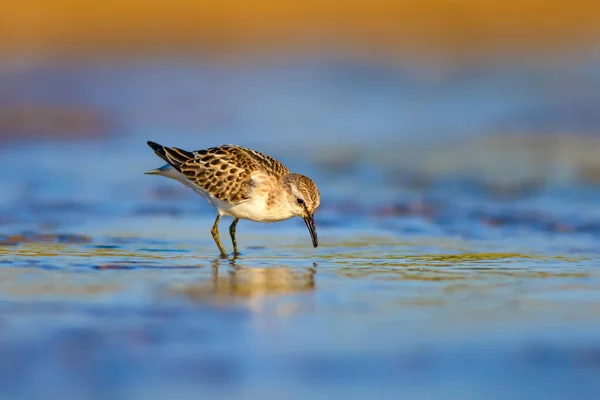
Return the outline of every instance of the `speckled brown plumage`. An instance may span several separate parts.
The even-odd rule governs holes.
[[[173,147],[167,147],[150,142],[149,144],[156,153],[193,183],[197,185],[218,199],[232,203],[236,203],[248,199],[253,188],[252,173],[259,170],[264,173],[281,179],[290,172],[287,167],[276,160],[260,152],[237,145],[224,145],[191,152]]]

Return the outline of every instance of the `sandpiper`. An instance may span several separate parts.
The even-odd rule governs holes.
[[[156,154],[167,162],[165,166],[146,172],[146,174],[161,175],[178,181],[191,188],[206,199],[217,211],[217,217],[210,231],[223,258],[228,257],[220,240],[218,227],[221,216],[228,215],[234,218],[229,228],[235,256],[239,255],[235,236],[238,219],[245,219],[260,222],[276,222],[298,216],[303,218],[309,231],[314,248],[318,246],[317,233],[314,220],[314,213],[320,202],[319,192],[314,182],[306,176],[292,172],[280,162],[266,155],[251,149],[235,145],[224,145],[190,152],[178,148],[163,146],[149,140],[148,144]]]

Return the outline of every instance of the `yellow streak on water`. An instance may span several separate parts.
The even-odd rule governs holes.
[[[96,257],[100,258],[105,257],[125,257],[138,259],[142,258],[157,260],[174,257],[171,253],[149,252],[144,252],[115,248],[98,248],[94,247],[88,248],[82,248],[72,244],[54,243],[25,243],[18,246],[0,246],[0,255],[26,257],[76,257],[89,258]]]

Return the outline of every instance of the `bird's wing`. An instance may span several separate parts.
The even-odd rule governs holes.
[[[180,172],[189,180],[220,200],[235,203],[243,201],[249,198],[253,189],[258,182],[252,178],[257,176],[256,172],[276,177],[285,175],[289,170],[282,164],[270,157],[256,151],[239,146],[231,145],[220,146],[192,152],[194,158],[189,158],[180,165]]]

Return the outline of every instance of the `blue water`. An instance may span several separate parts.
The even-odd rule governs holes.
[[[420,69],[371,63],[264,63],[232,66],[197,62],[61,66],[15,70],[0,76],[0,108],[9,116],[22,107],[30,118],[0,118],[4,140],[0,158],[0,392],[6,398],[264,398],[572,398],[598,398],[600,361],[599,182],[598,98],[600,78],[596,61]],[[316,214],[320,246],[314,250],[301,219],[268,225],[241,220],[237,230],[242,257],[221,261],[209,232],[215,213],[202,199],[176,182],[142,174],[162,163],[144,143],[148,139],[192,150],[224,143],[239,143],[269,153],[296,171],[312,176],[319,186],[323,203]],[[71,130],[78,132],[78,139],[43,139],[39,136]],[[225,217],[220,227],[225,248],[231,250]],[[52,119],[57,107],[74,114]]]

